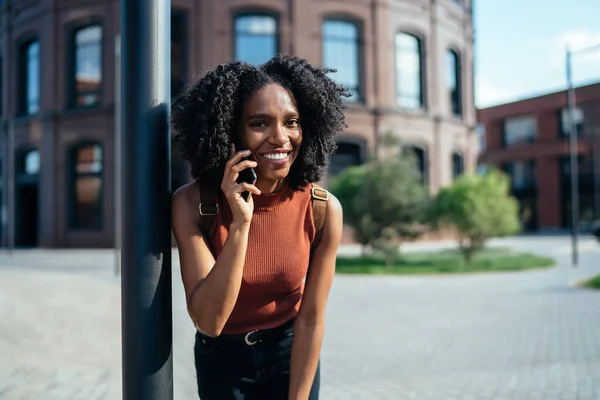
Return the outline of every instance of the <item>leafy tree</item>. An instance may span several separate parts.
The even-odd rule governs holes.
[[[425,189],[420,182],[419,175],[414,157],[408,153],[400,156],[388,157],[382,160],[373,160],[364,165],[347,169],[332,183],[331,190],[341,202],[344,209],[345,222],[354,229],[357,241],[365,247],[369,245],[385,255],[387,265],[391,266],[397,255],[398,247],[402,242],[416,238],[423,233],[423,220],[427,198]]]
[[[459,246],[466,263],[471,263],[473,257],[476,252],[484,248],[486,241],[490,238],[511,235],[517,233],[520,229],[518,218],[518,202],[509,194],[510,181],[506,174],[492,168],[483,175],[468,174],[460,177],[449,186],[441,189],[432,205],[430,217],[435,226],[445,225],[453,227],[459,235]]]
[[[333,179],[330,185],[330,190],[338,199],[343,207],[344,222],[355,230],[354,235],[357,242],[363,246],[363,254],[366,247],[372,244],[372,235],[369,234],[369,230],[367,226],[360,226],[363,224],[361,210],[357,209],[354,200],[358,195],[362,184],[365,179],[364,176],[368,170],[362,166],[354,166],[345,169],[339,176]]]

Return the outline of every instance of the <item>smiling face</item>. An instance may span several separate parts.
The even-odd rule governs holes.
[[[240,123],[240,132],[242,145],[252,153],[250,158],[256,161],[258,165],[255,169],[258,177],[257,186],[264,193],[268,193],[278,189],[288,175],[292,165],[298,155],[302,141],[302,130],[300,126],[299,115],[295,101],[291,94],[279,84],[271,83],[256,91],[245,103]]]

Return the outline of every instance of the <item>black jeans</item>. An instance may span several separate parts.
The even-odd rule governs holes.
[[[293,320],[275,328],[248,334],[232,335],[222,335],[216,338],[208,337],[197,331],[194,349],[198,388],[200,400],[286,400],[288,396],[290,373],[290,357],[293,338]],[[318,400],[320,384],[320,361],[310,393],[309,400]]]

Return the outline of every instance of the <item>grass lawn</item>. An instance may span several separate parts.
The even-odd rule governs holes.
[[[555,260],[548,257],[541,257],[526,253],[515,252],[505,248],[491,248],[483,251],[475,256],[471,265],[464,265],[462,255],[456,250],[445,250],[437,252],[405,253],[399,255],[394,266],[386,269],[384,259],[376,256],[356,257],[337,257],[336,273],[355,274],[423,274],[458,273],[497,271],[511,271],[549,267],[555,265]]]
[[[595,277],[594,277],[581,283],[581,286],[589,288],[594,289],[600,290],[600,275]]]

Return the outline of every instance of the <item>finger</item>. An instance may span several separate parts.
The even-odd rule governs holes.
[[[261,192],[255,185],[244,182],[241,183],[236,185],[232,188],[232,189],[234,193],[240,193],[245,191],[249,191],[249,192],[260,196]]]
[[[231,169],[232,172],[237,173],[241,172],[243,170],[250,168],[254,168],[257,166],[257,162],[250,160],[245,160],[233,166]]]
[[[232,181],[238,178],[231,175],[236,175],[232,171],[232,166],[237,164],[242,158],[250,155],[250,151],[240,152],[235,154],[231,159],[226,162],[223,177],[222,184],[227,184]]]
[[[250,156],[251,152],[249,150],[245,150],[234,154],[226,163],[226,167],[234,165],[238,163],[242,158]]]
[[[235,150],[235,144],[232,142],[230,146],[230,156],[229,156],[230,158],[234,156],[236,148]]]

